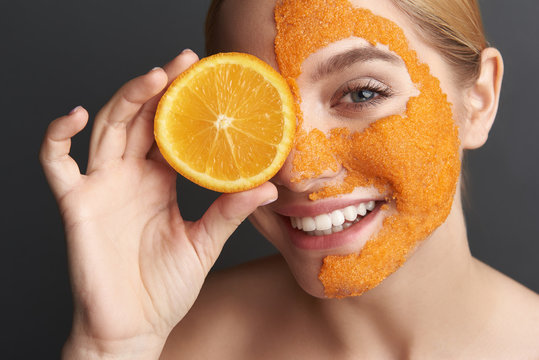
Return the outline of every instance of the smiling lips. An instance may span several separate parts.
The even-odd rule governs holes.
[[[340,209],[335,210],[330,213],[322,214],[312,217],[290,217],[291,224],[294,229],[301,230],[308,235],[315,236],[330,235],[344,230],[358,222],[376,207],[376,202],[372,200],[358,205],[353,205]]]

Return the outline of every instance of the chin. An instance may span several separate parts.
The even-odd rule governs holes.
[[[283,255],[288,264],[289,268],[297,283],[301,289],[311,296],[322,299],[327,299],[325,294],[323,285],[318,277],[322,261],[321,258],[316,261],[308,261],[307,264],[298,262],[296,257],[292,262],[288,261],[287,257]]]

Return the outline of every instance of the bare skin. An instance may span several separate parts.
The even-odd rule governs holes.
[[[51,123],[44,140],[40,158],[64,219],[75,306],[73,329],[62,354],[65,359],[249,359],[302,358],[325,359],[399,359],[403,358],[476,359],[539,358],[539,296],[470,256],[459,191],[447,221],[423,242],[406,264],[379,286],[359,297],[340,300],[325,299],[317,275],[323,255],[295,252],[284,234],[282,219],[276,213],[289,204],[308,204],[307,195],[340,174],[324,174],[324,178],[300,184],[291,182],[290,158],[274,180],[250,192],[221,196],[198,222],[183,221],[176,201],[175,173],[163,160],[153,145],[151,121],[159,95],[170,81],[198,59],[188,50],[165,66],[126,83],[97,116],[94,125],[87,173],[83,175],[69,155],[70,139],[85,126],[89,115],[82,108]],[[414,34],[413,26],[386,1],[354,1],[354,5],[366,7],[400,24],[422,60],[428,63],[455,107],[463,149],[477,148],[485,142],[497,109],[503,66],[499,53],[492,48],[483,52],[482,73],[476,83],[464,92],[453,82],[449,66]],[[226,0],[219,17],[216,43],[221,51],[241,51],[255,54],[276,68],[273,40],[275,33],[273,18],[274,0]],[[247,215],[258,229],[283,253],[205,277],[231,233]]]
[[[419,248],[405,265],[376,288],[358,298],[339,300],[322,299],[318,282],[312,279],[307,261],[286,257],[290,252],[280,236],[278,221],[270,213],[291,202],[302,203],[306,193],[314,191],[322,185],[320,180],[299,184],[291,181],[290,160],[274,180],[279,191],[279,199],[267,207],[257,210],[250,218],[255,225],[285,256],[286,262],[280,256],[236,268],[209,278],[201,295],[191,312],[170,336],[163,356],[166,360],[180,354],[200,354],[200,358],[224,357],[229,350],[230,358],[296,358],[300,353],[302,358],[327,359],[367,358],[371,359],[472,358],[504,359],[513,357],[534,358],[539,357],[539,347],[536,340],[539,335],[539,296],[472,257],[469,250],[459,190],[456,195],[451,214],[445,223]],[[461,89],[452,81],[450,68],[409,30],[412,26],[391,10],[387,2],[380,2],[372,9],[398,21],[417,48],[420,56],[441,80],[443,89],[451,100],[460,126],[463,148],[477,148],[485,142],[496,111],[503,66],[498,52],[488,48],[483,55],[483,71],[477,83],[462,96]],[[256,2],[228,0],[221,10],[215,43],[220,51],[243,51],[253,53],[276,67],[275,56],[271,51],[275,34],[271,16],[273,1]],[[305,121],[319,128],[324,125],[308,118],[308,110],[304,110]],[[304,90],[303,102],[314,108],[317,104],[309,100],[309,93]],[[192,344],[199,328],[201,344]],[[207,318],[220,326],[204,326]],[[210,346],[207,339],[219,339],[215,347]],[[371,7],[369,2],[358,2],[360,6]],[[310,66],[304,64],[307,79]],[[295,278],[290,276],[288,268],[292,268]],[[325,174],[326,178],[339,175]],[[219,295],[225,292],[233,297]],[[316,297],[312,298],[301,288]],[[199,352],[203,346],[207,352]]]
[[[435,307],[425,308],[425,302],[432,298],[416,301],[394,296],[391,307],[386,303],[378,304],[373,296],[366,294],[361,306],[351,301],[323,300],[311,297],[298,286],[281,256],[277,255],[209,276],[193,308],[171,334],[160,359],[273,359],[277,358],[350,359],[504,359],[512,358],[537,359],[537,341],[539,313],[537,295],[504,275],[478,261],[474,261],[474,271],[478,279],[469,282],[488,284],[474,290],[477,297],[465,305],[462,297],[453,295]]]
[[[145,359],[158,358],[169,332],[187,313],[195,300],[206,276],[221,250],[225,241],[247,215],[261,204],[276,199],[275,187],[268,183],[248,192],[221,196],[198,222],[183,221],[177,203],[175,171],[167,165],[153,144],[153,118],[160,93],[168,83],[199,58],[192,52],[187,50],[163,68],[155,69],[123,86],[97,116],[93,129],[87,174],[81,174],[75,161],[69,156],[70,138],[84,127],[89,116],[83,108],[78,108],[68,115],[57,119],[49,126],[39,156],[63,217],[66,235],[75,307],[72,333],[64,348],[63,358],[112,358]]]

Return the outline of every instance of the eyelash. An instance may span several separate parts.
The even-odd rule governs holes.
[[[369,80],[366,84],[361,84],[350,82],[346,85],[346,87],[335,96],[336,101],[332,105],[332,107],[341,104],[340,102],[344,97],[348,95],[356,92],[367,91],[374,93],[376,95],[371,99],[367,100],[363,102],[351,103],[350,102],[344,103],[344,106],[349,107],[360,110],[371,106],[375,106],[393,95],[392,89],[386,85],[379,82],[373,80]]]

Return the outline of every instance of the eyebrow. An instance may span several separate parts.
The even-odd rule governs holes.
[[[359,48],[355,48],[335,55],[319,65],[313,74],[312,79],[314,81],[318,80],[331,74],[343,70],[357,62],[366,62],[379,60],[388,62],[394,64],[401,64],[402,60],[398,56],[386,51],[373,47],[363,47]]]

